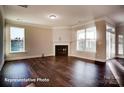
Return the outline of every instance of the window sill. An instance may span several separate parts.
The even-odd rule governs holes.
[[[82,52],[87,53],[95,53],[97,52],[87,51],[75,50],[78,52],[84,53]]]
[[[10,54],[15,54],[26,53],[28,51],[18,51],[14,52],[10,52]]]

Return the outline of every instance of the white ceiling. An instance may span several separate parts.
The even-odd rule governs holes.
[[[51,5],[29,5],[28,8],[24,8],[19,6],[10,5],[6,5],[5,7],[4,5],[5,13],[5,18],[9,20],[14,20],[12,21],[19,19],[18,21],[22,21],[28,23],[38,24],[52,26],[68,26],[76,24],[79,22],[84,22],[95,19],[101,17],[106,16],[113,20],[113,21],[117,23],[121,23],[124,22],[124,6],[115,6],[109,5],[111,6],[103,5],[93,5],[95,6],[88,5],[90,6],[84,5]],[[51,14],[54,14],[58,17],[54,20],[52,20],[47,17]]]

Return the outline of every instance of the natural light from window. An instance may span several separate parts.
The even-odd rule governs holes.
[[[11,53],[18,52],[25,52],[25,29],[24,28],[14,27],[10,27],[10,49]]]
[[[123,51],[124,53],[123,48],[123,35],[119,35],[118,38],[119,43],[118,46],[118,53],[119,55],[123,55]]]
[[[83,51],[92,52],[96,52],[96,27],[91,27],[83,29],[77,31],[77,51]]]

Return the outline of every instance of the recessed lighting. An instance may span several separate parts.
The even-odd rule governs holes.
[[[55,15],[50,15],[49,18],[52,19],[56,19],[57,16]]]

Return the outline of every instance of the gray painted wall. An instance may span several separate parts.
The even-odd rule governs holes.
[[[3,34],[4,32],[4,24],[3,15],[2,6],[0,6],[0,70],[1,70],[4,63],[4,42],[3,44],[4,38],[3,40],[4,36]]]

